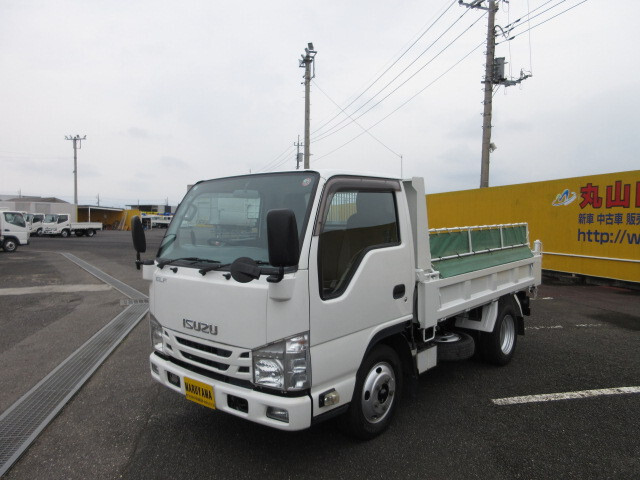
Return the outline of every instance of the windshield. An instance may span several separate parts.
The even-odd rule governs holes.
[[[53,223],[57,221],[57,215],[53,214],[47,214],[44,219],[44,223]]]
[[[187,259],[187,265],[199,266],[204,263],[218,262],[223,265],[229,264],[240,257],[249,257],[261,264],[268,264],[268,252],[266,218],[269,210],[286,208],[294,211],[301,245],[311,203],[319,178],[317,172],[301,172],[233,177],[201,182],[192,187],[180,205],[161,244],[158,254],[158,260],[163,262],[180,259]]]

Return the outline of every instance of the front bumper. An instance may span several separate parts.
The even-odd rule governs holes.
[[[310,427],[312,414],[311,398],[307,395],[299,397],[283,397],[269,394],[230,384],[207,377],[191,371],[162,358],[154,353],[150,354],[151,374],[154,379],[163,385],[185,396],[184,376],[197,381],[213,386],[216,409],[261,424],[282,430],[293,431],[302,430]],[[287,410],[289,414],[289,422],[287,423],[267,417],[266,413],[268,407],[272,407]],[[246,413],[232,407],[236,401],[233,397],[246,400],[248,406]],[[179,386],[172,384],[167,377],[169,372],[180,378]]]

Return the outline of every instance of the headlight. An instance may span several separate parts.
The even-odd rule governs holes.
[[[153,315],[149,312],[149,317],[150,335],[152,347],[157,351],[163,353],[163,340],[162,327]]]
[[[302,390],[311,387],[311,367],[309,347],[309,336],[307,332],[257,349],[252,352],[253,371],[254,385],[286,391]]]

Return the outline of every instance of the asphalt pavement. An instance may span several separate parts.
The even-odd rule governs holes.
[[[204,408],[155,383],[149,375],[148,357],[150,350],[148,327],[144,319],[126,338],[5,475],[7,479],[57,478],[62,479],[260,478],[269,479],[426,478],[445,479],[640,478],[640,393],[631,393],[497,406],[493,399],[640,386],[640,291],[623,287],[545,283],[532,303],[532,316],[526,318],[526,335],[518,338],[516,357],[508,366],[494,367],[475,360],[441,365],[420,377],[414,391],[406,391],[392,426],[385,434],[368,442],[355,441],[339,432],[337,419],[301,432],[285,433]],[[135,257],[129,232],[104,231],[92,238],[33,238],[30,244],[12,254],[0,253],[0,412],[5,410],[123,309],[124,294],[108,287],[59,253],[67,251],[145,294],[148,286],[134,266]],[[147,258],[152,258],[163,231],[147,231]],[[50,287],[35,293],[20,289],[34,286]]]

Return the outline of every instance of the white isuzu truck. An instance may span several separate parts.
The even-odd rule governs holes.
[[[330,417],[344,415],[343,425],[358,438],[369,439],[386,430],[399,404],[403,383],[436,366],[438,362],[466,359],[476,354],[497,365],[508,364],[515,352],[517,335],[524,333],[524,316],[529,314],[529,295],[541,282],[541,255],[530,249],[526,224],[519,224],[428,230],[424,183],[420,177],[406,180],[328,171],[295,171],[223,178],[199,182],[190,189],[173,218],[154,260],[140,261],[147,244],[139,217],[132,221],[132,233],[144,279],[151,281],[149,300],[151,343],[150,367],[152,378],[191,401],[258,423],[285,430],[301,430]]]
[[[97,231],[102,230],[103,226],[102,222],[71,222],[68,214],[46,214],[42,226],[42,231],[43,235],[53,235],[60,236],[65,238],[70,236],[73,232],[78,237],[86,235],[86,236],[91,237],[95,235]]]

